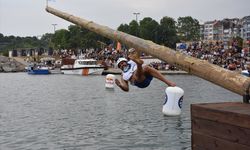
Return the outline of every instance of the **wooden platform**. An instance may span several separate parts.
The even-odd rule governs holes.
[[[229,102],[225,103],[219,103],[197,104],[192,104],[191,107],[192,134],[192,149],[195,150],[250,150],[250,104],[239,103],[233,102]]]

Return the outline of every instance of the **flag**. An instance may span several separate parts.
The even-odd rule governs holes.
[[[48,6],[48,2],[56,2],[56,0],[46,0],[46,6]]]
[[[121,49],[121,43],[119,42],[117,42],[117,48],[116,46],[117,51],[120,51]]]

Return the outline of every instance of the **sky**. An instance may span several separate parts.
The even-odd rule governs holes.
[[[107,26],[113,29],[117,29],[120,24],[129,23],[137,17],[132,13],[141,13],[138,16],[138,21],[146,17],[150,17],[158,22],[165,16],[171,17],[176,20],[180,17],[190,16],[201,22],[216,20],[221,20],[225,18],[240,18],[250,15],[250,0],[49,0],[48,5],[54,8],[99,24]],[[45,10],[46,4],[46,0],[0,0],[0,33],[6,36],[14,35],[23,37],[28,36],[35,36],[39,37],[46,33],[54,33],[54,26],[51,24],[56,24],[56,30],[61,29],[67,29],[71,23],[46,12]]]

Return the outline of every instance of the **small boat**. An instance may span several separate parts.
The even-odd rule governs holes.
[[[27,70],[28,74],[39,75],[45,75],[50,74],[49,68],[45,66],[43,66],[32,64],[33,65],[29,65],[27,68]]]
[[[79,75],[87,76],[88,75],[101,75],[104,69],[104,66],[99,65],[95,59],[69,59],[67,60],[63,60],[61,68],[61,72],[64,74]],[[64,62],[68,62],[68,63],[64,63]],[[72,63],[69,63],[70,61]]]
[[[248,70],[244,70],[240,73],[243,75],[249,77],[250,75]]]

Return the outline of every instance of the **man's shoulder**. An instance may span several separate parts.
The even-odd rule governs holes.
[[[126,63],[132,64],[136,64],[133,60],[130,60]]]

